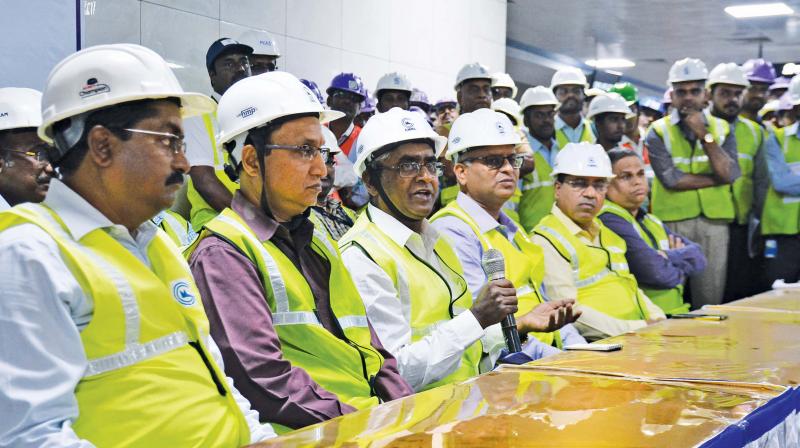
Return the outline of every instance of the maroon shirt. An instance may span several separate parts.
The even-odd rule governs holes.
[[[188,262],[200,292],[209,321],[211,334],[222,352],[226,373],[232,378],[237,388],[260,414],[262,421],[277,423],[294,429],[324,421],[355,410],[315,382],[303,369],[294,366],[282,356],[280,341],[273,325],[272,317],[258,271],[252,262],[229,243],[212,234],[201,241]],[[343,335],[330,306],[329,288],[330,266],[326,259],[318,255],[310,246],[313,233],[313,225],[304,214],[282,224],[269,217],[261,210],[246,200],[240,192],[235,192],[231,207],[251,228],[260,241],[270,241],[290,259],[306,278],[314,296],[319,320],[323,327],[341,339]],[[412,394],[413,390],[399,374],[394,357],[384,349],[370,324],[372,346],[386,359],[375,380],[375,391],[381,400],[386,401]]]

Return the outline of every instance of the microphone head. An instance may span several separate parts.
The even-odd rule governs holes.
[[[505,276],[505,265],[503,253],[496,249],[492,248],[485,251],[482,256],[481,263],[484,271],[490,281],[506,277]]]

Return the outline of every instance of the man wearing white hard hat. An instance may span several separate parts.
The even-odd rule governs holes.
[[[571,301],[546,302],[540,287],[545,268],[541,249],[530,241],[525,232],[503,212],[502,208],[517,188],[518,177],[523,157],[514,150],[520,140],[511,123],[505,116],[493,111],[483,109],[458,116],[451,129],[446,156],[453,162],[460,189],[457,199],[437,212],[431,219],[435,229],[450,238],[463,267],[467,282],[474,295],[487,283],[487,275],[482,268],[482,257],[487,250],[496,249],[502,253],[505,261],[505,275],[516,289],[519,305],[516,314],[517,328],[523,340],[531,338],[534,345],[526,350],[535,359],[558,352],[563,343],[585,343],[572,326],[563,327],[574,320]],[[551,326],[547,320],[553,314],[557,317]]]
[[[624,98],[616,93],[604,93],[594,97],[589,106],[586,118],[592,120],[597,142],[607,151],[618,147],[632,150],[634,149],[632,145],[626,148],[622,147],[620,143],[624,135],[626,122],[630,118],[636,117],[628,106]]]
[[[229,362],[228,371],[257,410],[279,425],[279,431],[299,428],[412,393],[411,389],[397,372],[395,359],[381,345],[366,317],[364,306],[332,240],[309,220],[310,207],[316,204],[330,154],[319,124],[342,117],[343,113],[324,109],[313,93],[294,76],[284,72],[271,72],[243,80],[232,87],[221,97],[218,109],[220,131],[216,140],[230,153],[228,175],[239,178],[241,189],[234,194],[231,206],[207,223],[197,242],[191,247],[189,262],[211,322],[211,332]]]
[[[412,86],[409,80],[404,74],[396,72],[392,72],[384,75],[378,81],[374,94],[377,103],[376,107],[379,113],[383,113],[394,107],[398,107],[404,110],[408,110],[410,106],[410,100],[412,93]]]
[[[492,100],[492,93],[491,89],[492,77],[488,68],[480,63],[476,62],[465,65],[459,70],[454,87],[459,107],[459,114],[468,113],[483,108],[490,108]]]
[[[563,148],[568,142],[594,142],[595,138],[589,122],[581,116],[584,104],[585,90],[588,86],[587,80],[583,72],[576,68],[567,68],[556,71],[551,80],[550,88],[554,93],[560,104],[555,122],[556,136],[559,146]]]
[[[574,325],[589,342],[618,335],[644,327],[650,323],[665,318],[663,311],[642,292],[626,261],[626,242],[601,223],[597,216],[603,207],[604,197],[613,174],[609,157],[600,145],[582,142],[568,144],[558,153],[552,173],[555,189],[555,201],[550,214],[544,217],[535,228],[533,240],[543,249],[545,266],[544,287],[551,299],[575,298],[582,315]]]
[[[277,59],[282,56],[276,40],[272,35],[264,31],[251,29],[240,36],[237,41],[252,48],[253,50],[249,57],[251,72],[253,76],[277,70]]]
[[[4,353],[4,383],[12,387],[0,395],[0,445],[19,447],[64,446],[242,446],[274,434],[269,426],[260,426],[257,415],[224,374],[222,358],[208,331],[209,324],[189,269],[177,247],[148,218],[171,205],[189,167],[184,152],[182,117],[211,112],[215,104],[203,94],[184,92],[165,60],[149,49],[129,43],[91,47],[66,57],[50,72],[42,98],[42,123],[37,132],[44,141],[55,142],[48,157],[59,172],[42,204],[22,204],[0,214],[0,276],[4,282],[0,311],[5,318],[0,325],[3,344],[15,350]]]
[[[527,232],[531,232],[540,219],[549,213],[554,199],[552,179],[550,175],[554,161],[559,149],[559,145],[555,137],[555,128],[554,121],[557,107],[559,103],[551,89],[543,86],[536,86],[526,90],[521,98],[520,109],[524,126],[527,130],[526,136],[534,157],[534,171],[526,175],[522,175],[521,190],[522,194],[519,207],[519,222]]]
[[[326,126],[321,126],[326,146],[330,152],[330,156],[326,162],[326,174],[321,180],[321,190],[317,198],[317,203],[311,207],[312,211],[309,217],[314,224],[315,228],[326,231],[332,240],[337,241],[354,225],[355,213],[342,205],[340,201],[331,195],[337,179],[341,178],[345,169],[352,172],[353,165],[347,158],[343,157],[335,136]],[[356,176],[351,175],[354,182]]]
[[[761,216],[761,233],[764,239],[765,272],[768,287],[776,280],[781,279],[788,283],[800,281],[800,263],[797,256],[800,245],[800,174],[800,125],[796,122],[788,126],[774,129],[766,141],[764,150],[767,161],[770,184]],[[791,80],[788,93],[795,115],[800,111],[800,76],[795,75]]]
[[[45,198],[53,171],[48,158],[48,144],[38,137],[37,129],[41,122],[41,93],[33,89],[21,88],[0,88],[0,212],[23,202],[41,202]]]
[[[735,209],[735,220],[729,224],[728,262],[724,300],[729,301],[754,295],[764,290],[763,282],[758,277],[761,271],[761,257],[750,250],[749,225],[751,218],[757,218],[762,210],[768,184],[765,158],[760,150],[767,136],[765,129],[741,114],[742,110],[744,91],[750,84],[743,68],[734,63],[721,63],[711,70],[706,84],[709,91],[711,105],[710,114],[727,122],[734,133],[737,147],[737,157],[741,175],[732,185],[733,198]]]
[[[654,175],[651,198],[652,212],[665,222],[674,232],[685,236],[701,246],[708,261],[707,269],[689,278],[692,306],[697,308],[707,304],[719,304],[723,300],[728,256],[729,234],[728,224],[736,219],[736,209],[731,184],[740,176],[736,138],[727,121],[702,112],[707,99],[706,82],[709,77],[705,64],[697,59],[687,58],[675,62],[669,72],[672,106],[669,114],[653,123],[648,131],[645,141]]]
[[[516,97],[518,90],[516,84],[509,74],[500,72],[493,74],[491,80],[492,97],[494,101],[504,98],[513,99]]]

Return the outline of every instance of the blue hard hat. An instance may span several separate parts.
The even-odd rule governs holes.
[[[361,96],[362,100],[367,97],[363,81],[359,76],[353,73],[340,73],[331,80],[330,86],[326,89],[326,93],[330,95],[332,90],[340,90],[349,92]]]
[[[305,79],[300,79],[301,84],[302,83],[312,91],[315,95],[319,101],[319,102],[324,104],[323,96],[322,96],[321,92],[318,87],[318,85],[313,81]]]

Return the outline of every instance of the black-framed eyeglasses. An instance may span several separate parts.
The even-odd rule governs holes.
[[[25,150],[15,149],[11,149],[5,150],[9,152],[23,155],[39,163],[45,163],[49,162],[48,153],[46,147],[37,147],[29,149]]]
[[[380,166],[383,169],[397,172],[400,177],[409,178],[419,176],[422,172],[423,168],[430,174],[437,177],[443,175],[443,163],[433,160],[431,161],[426,161],[422,162],[416,161],[407,161],[401,162],[394,166]]]
[[[580,178],[575,179],[570,179],[563,181],[568,185],[574,189],[582,193],[587,190],[591,186],[597,193],[604,194],[608,190],[609,184],[609,180],[598,180],[590,182],[586,179]]]
[[[180,136],[172,133],[130,128],[125,128],[124,131],[160,137],[161,138],[156,139],[162,146],[170,150],[173,155],[182,154],[186,154],[186,143],[183,136]]]
[[[327,166],[329,160],[333,159],[330,149],[326,147],[316,147],[312,145],[304,144],[306,145],[264,145],[264,148],[270,150],[274,149],[294,151],[300,154],[302,158],[307,161],[312,161],[318,153]]]
[[[520,154],[513,154],[508,156],[492,155],[477,157],[466,158],[458,162],[468,164],[474,162],[478,162],[493,170],[498,170],[504,166],[507,161],[513,169],[519,169],[522,165],[524,161],[524,155]]]

